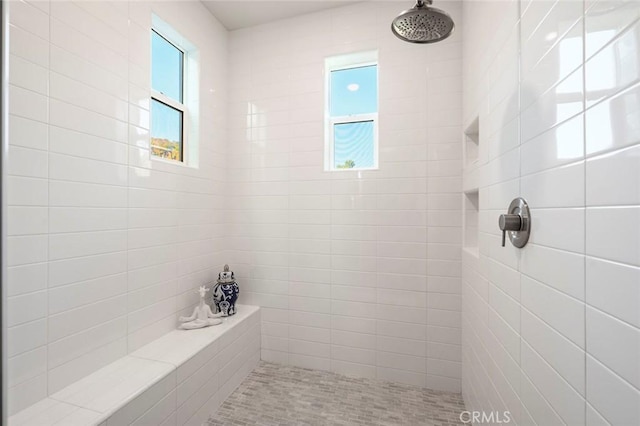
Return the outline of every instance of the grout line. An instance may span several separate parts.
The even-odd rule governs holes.
[[[632,21],[625,27],[619,29],[618,33],[613,36],[607,43],[603,45],[596,51],[591,53],[591,55],[587,59],[586,44],[586,37],[583,37],[583,64],[584,64],[612,45],[624,36],[630,29],[632,27],[640,22],[640,18],[637,18]],[[586,36],[586,17],[588,16],[587,11],[585,8],[587,3],[583,0],[583,36]]]
[[[559,414],[558,410],[547,398],[544,392],[538,388],[538,387],[526,372],[521,368],[521,374],[525,376],[531,385],[539,394],[541,398],[556,416],[563,422],[566,420]],[[545,364],[554,372],[557,374],[561,381],[569,385],[569,387],[577,393],[579,397],[583,398],[581,394],[575,390],[572,385],[568,383],[564,377],[556,372],[554,368],[539,354],[527,343],[525,341],[525,345],[531,349],[542,361]]]
[[[123,54],[123,52],[119,51],[111,45],[103,43],[104,40],[100,37],[96,35],[91,35],[75,26],[54,16],[50,12],[50,22],[49,26],[50,36],[48,42],[50,45],[64,50],[78,56],[78,54],[69,50],[63,45],[55,43],[52,39],[51,34],[52,23],[54,20],[60,25],[64,26],[68,30],[80,36],[94,44],[107,50],[111,54],[129,63],[129,59],[127,54],[129,49],[128,36],[124,36],[125,41],[127,44],[127,53]],[[98,64],[83,57],[84,60],[102,68],[104,67],[104,65]],[[112,74],[116,75],[122,79],[126,76],[109,71]],[[114,34],[119,35],[118,30],[112,30],[110,36]],[[83,10],[85,14],[92,16],[92,15]],[[106,25],[105,21],[100,20],[100,22]]]
[[[640,393],[640,389],[639,389],[632,383],[626,378],[619,373],[610,368],[610,367],[590,353],[586,355],[587,360],[591,359],[601,365],[600,366],[625,385],[629,387],[637,393]],[[588,364],[585,362],[585,366]],[[607,417],[603,416],[605,419]]]
[[[570,27],[565,27],[564,32],[557,35],[555,40],[553,44],[545,51],[540,55],[535,64],[531,67],[529,71],[528,76],[540,71],[537,69],[540,64],[544,59],[548,57],[552,50],[559,46],[562,41],[566,40],[569,33],[573,30],[579,25],[581,18],[578,18],[572,23]],[[569,74],[570,74],[577,70],[580,64],[573,69],[569,70]],[[539,22],[542,24],[544,20],[549,16],[547,15]],[[532,35],[536,33],[538,28],[532,33]],[[561,4],[561,2],[557,2],[557,5]],[[559,12],[556,9],[555,12]]]
[[[127,355],[131,354],[130,341],[130,333],[131,335],[129,316],[129,295],[131,290],[129,281],[130,263],[129,218],[130,214],[128,212],[125,219],[127,230],[125,251],[126,253],[126,269],[127,273],[126,277],[127,305],[127,309],[125,329],[125,350]],[[127,52],[126,56],[127,60],[127,76],[126,74],[127,87],[126,91],[127,95],[127,109],[126,113],[127,119],[127,145],[131,147],[131,132],[129,131],[130,121],[130,99],[131,95],[130,76],[130,46],[131,44],[129,39],[131,23],[130,15],[131,3],[127,3],[127,32],[126,36]],[[127,169],[126,178],[126,207],[127,211],[131,211],[131,186],[129,180],[129,172],[131,164],[131,149],[126,149],[126,165]],[[176,314],[176,307],[174,302],[174,317]],[[177,293],[177,285],[174,289],[174,293]],[[174,294],[174,298],[177,296]]]
[[[52,395],[51,386],[49,382],[49,377],[52,366],[50,360],[50,329],[49,318],[51,309],[50,304],[49,290],[50,284],[50,272],[51,253],[50,247],[51,245],[49,231],[51,227],[51,156],[50,147],[51,143],[50,110],[50,100],[49,96],[51,83],[51,35],[51,23],[52,19],[50,10],[49,9],[48,20],[48,40],[46,40],[48,53],[47,74],[47,142],[46,146],[47,154],[47,238],[46,285],[46,311],[45,322],[46,338],[45,342],[46,350],[46,396]]]
[[[587,138],[586,113],[587,100],[586,71],[586,43],[587,39],[586,26],[586,0],[582,0],[582,65],[582,120],[583,152],[584,167],[583,170],[583,187],[584,217],[583,231],[584,235],[582,251],[583,255],[583,294],[584,298],[583,305],[583,338],[584,346],[583,351],[584,369],[583,373],[584,381],[584,387],[582,395],[584,399],[583,417],[587,422],[587,403],[588,399],[587,390],[587,383],[588,379],[587,372],[587,355],[588,351],[587,342],[587,311],[586,307],[587,291],[587,263],[586,259],[587,249],[586,245],[587,237],[587,182],[587,170],[589,163],[587,160],[587,146],[586,142]]]
[[[523,61],[522,56],[523,45],[522,47],[522,0],[520,0],[517,7],[518,11],[517,34],[517,42],[518,68],[518,146],[519,150],[518,155],[519,159],[518,170],[518,194],[522,194],[522,148],[523,144],[522,129],[522,64]],[[520,276],[518,281],[519,293],[519,297],[517,302],[519,306],[518,315],[519,315],[517,332],[519,341],[518,348],[518,355],[517,364],[522,376],[522,368],[522,280]],[[520,380],[518,382],[517,396],[521,402],[521,406],[526,407],[522,399],[522,384]],[[517,263],[517,271],[521,274],[521,256],[518,256]],[[487,303],[492,310],[489,301],[489,294],[487,291]],[[505,351],[510,355],[509,351],[505,347]],[[500,316],[498,312],[495,313]],[[487,329],[489,327],[487,322]],[[508,326],[509,324],[505,321]]]

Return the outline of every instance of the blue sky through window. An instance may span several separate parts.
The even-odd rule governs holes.
[[[377,65],[331,71],[329,113],[331,117],[355,116],[365,114],[377,113],[378,104],[377,93]],[[374,150],[374,121],[363,119],[358,121],[333,124],[333,130],[334,156],[333,160],[335,168],[370,168],[375,167]]]
[[[182,103],[183,61],[184,53],[170,43],[165,39],[154,31],[152,31],[152,89],[163,94],[168,97]]]
[[[365,121],[361,122],[343,123],[334,125],[334,167],[339,168],[370,168],[375,166],[374,159],[374,125],[373,121]],[[353,167],[344,167],[347,161],[353,161]]]
[[[330,114],[331,117],[347,116],[348,115],[373,113],[377,112],[377,65],[331,71]]]

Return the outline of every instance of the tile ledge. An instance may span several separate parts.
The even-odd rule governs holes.
[[[113,414],[170,374],[187,361],[223,336],[229,331],[260,310],[259,306],[247,305],[238,305],[238,312],[220,325],[196,330],[173,330],[130,354],[113,362],[40,401],[11,416],[8,420],[8,426],[46,426],[58,424],[71,425],[98,425],[105,421]],[[167,353],[166,348],[172,348]]]
[[[52,426],[57,424],[72,425],[95,424],[99,423],[102,418],[100,413],[50,398],[45,398],[10,417],[7,422],[11,426],[36,425],[41,426]]]

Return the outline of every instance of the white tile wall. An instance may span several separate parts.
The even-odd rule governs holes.
[[[227,32],[200,3],[94,2],[19,1],[8,2],[10,19],[10,99],[8,195],[9,292],[7,324],[9,354],[8,367],[10,414],[30,405],[175,328],[176,316],[188,311],[197,298],[194,288],[213,279],[223,260],[224,213],[220,205],[224,197],[226,134],[226,84]],[[200,73],[200,113],[208,119],[199,122],[199,168],[182,167],[149,160],[149,145],[150,31],[152,12],[161,17],[199,49]]]
[[[233,201],[230,216],[231,261],[241,285],[243,301],[263,307],[262,356],[265,360],[460,391],[460,367],[461,185],[461,45],[462,27],[460,2],[443,2],[442,6],[456,18],[457,32],[441,44],[417,46],[397,40],[389,30],[389,21],[403,9],[398,2],[373,2],[344,7],[229,33],[229,191]],[[323,172],[324,58],[330,56],[375,49],[379,55],[379,116],[380,170],[373,171]]]
[[[476,166],[464,170],[465,190],[479,189],[479,257],[466,252],[463,258],[462,323],[462,391],[469,410],[509,410],[518,424],[638,424],[640,388],[638,366],[640,255],[638,171],[638,139],[639,83],[640,9],[637,4],[621,1],[513,1],[507,2],[467,2],[463,3],[464,125],[480,117],[479,161]],[[497,219],[514,196],[525,196],[532,209],[533,232],[526,248],[500,247]],[[509,78],[509,73],[518,71],[519,79]]]
[[[198,3],[11,2],[10,50],[9,293],[8,314],[10,409],[13,413],[154,339],[175,326],[175,317],[194,303],[193,287],[212,278],[219,265],[229,260],[241,281],[243,302],[262,305],[262,359],[453,390],[462,389],[470,409],[510,410],[518,423],[633,423],[639,417],[640,378],[637,366],[640,195],[637,184],[640,11],[631,1],[516,1],[442,2],[459,26],[452,39],[427,47],[398,42],[388,30],[389,19],[400,11],[396,2],[349,6],[229,34]],[[201,108],[199,168],[178,167],[148,160],[149,29],[153,10],[201,49]],[[380,171],[330,173],[323,172],[323,64],[326,56],[373,49],[380,51]],[[478,161],[463,171],[465,192],[478,189],[478,249],[461,252],[462,129],[479,117]],[[495,218],[519,194],[527,198],[533,209],[534,232],[526,249],[500,248]],[[230,201],[233,208],[225,213],[222,201]],[[225,244],[231,248],[229,258],[222,258]],[[180,392],[165,397],[181,402]]]

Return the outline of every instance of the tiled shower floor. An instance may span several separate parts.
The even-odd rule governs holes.
[[[208,426],[249,425],[410,425],[460,425],[459,415],[465,408],[460,394],[435,391],[412,386],[366,379],[348,377],[333,373],[261,362],[209,420]]]

